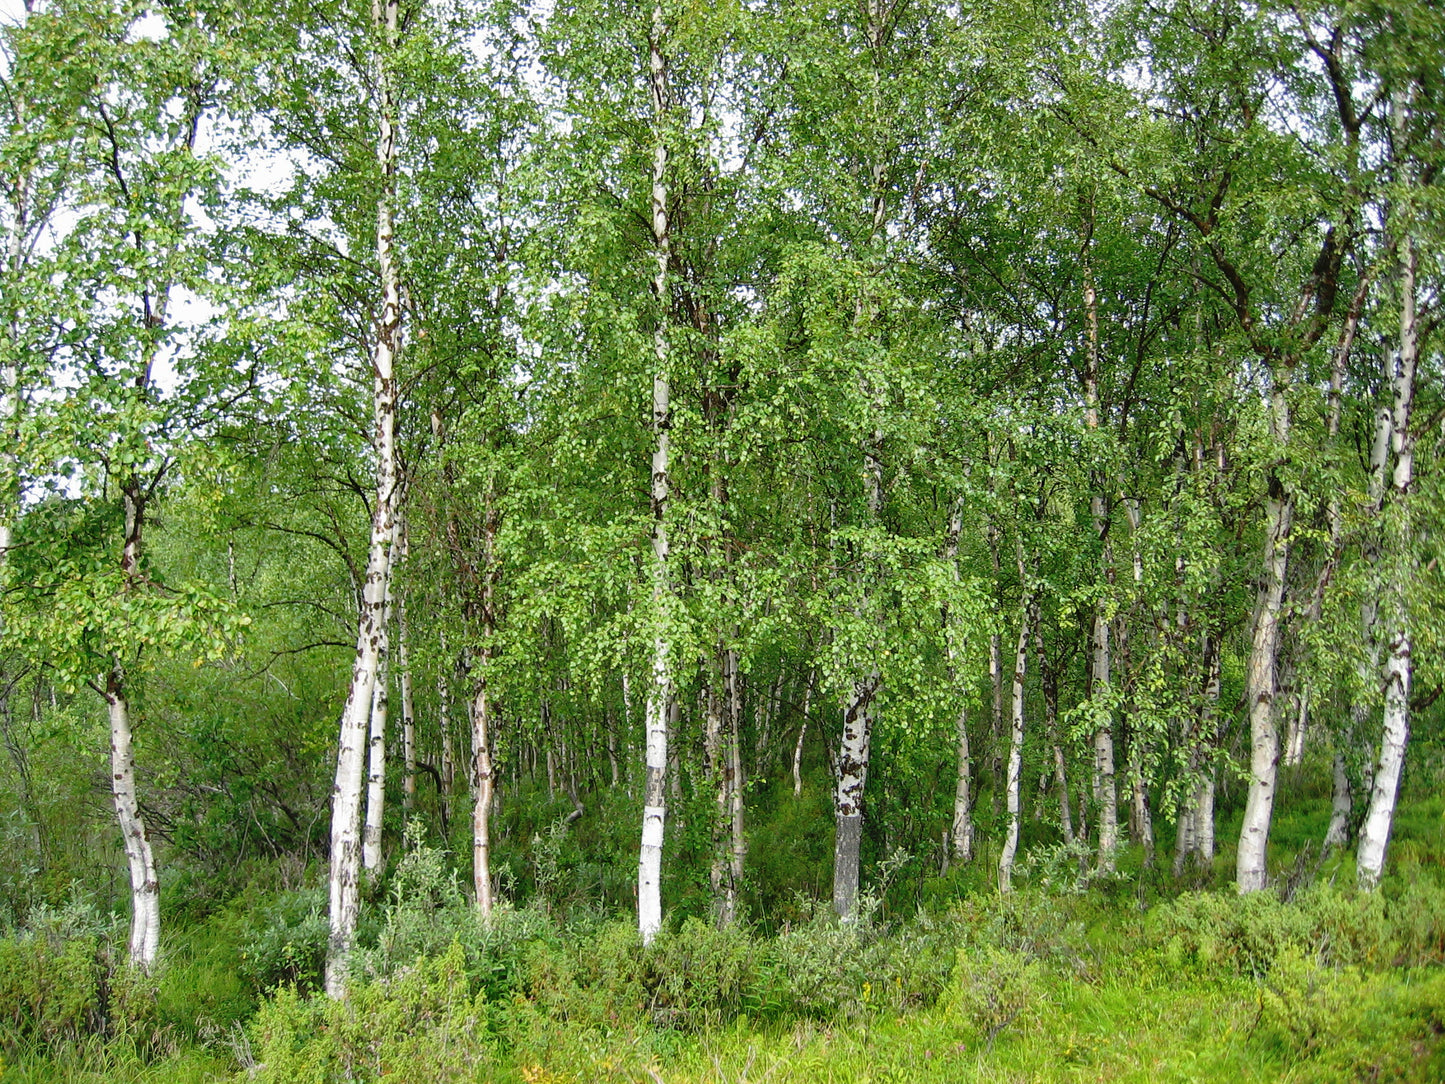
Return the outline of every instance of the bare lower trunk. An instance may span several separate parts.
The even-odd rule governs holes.
[[[1293,514],[1293,499],[1277,476],[1271,474],[1265,507],[1266,525],[1262,579],[1256,604],[1246,675],[1246,703],[1250,722],[1251,756],[1248,794],[1237,853],[1236,886],[1241,894],[1261,890],[1268,884],[1267,843],[1277,782],[1280,743],[1275,717],[1278,647]],[[1288,440],[1289,410],[1286,397],[1288,373],[1277,365],[1271,397],[1273,437],[1282,451]]]
[[[1129,778],[1131,793],[1131,817],[1135,838],[1143,850],[1143,863],[1145,868],[1152,867],[1155,859],[1152,817],[1148,801],[1148,790],[1145,777],[1148,749],[1141,735],[1135,733],[1129,747]]]
[[[1117,849],[1117,800],[1111,702],[1111,666],[1108,622],[1100,611],[1095,613],[1093,624],[1091,659],[1091,697],[1096,698],[1101,705],[1095,712],[1098,720],[1093,737],[1093,801],[1097,823],[1098,850],[1097,869],[1102,873],[1112,873],[1115,867],[1115,856]]]
[[[726,675],[728,706],[727,712],[730,771],[730,826],[729,881],[724,921],[731,922],[737,918],[746,857],[745,812],[745,785],[741,738],[742,698],[742,678],[736,651],[730,649],[726,654]]]
[[[1094,701],[1096,722],[1093,734],[1093,799],[1096,812],[1098,845],[1097,870],[1101,873],[1113,873],[1117,846],[1117,809],[1109,628],[1103,604],[1096,604],[1091,635],[1089,697]],[[1087,336],[1084,377],[1085,423],[1088,430],[1097,432],[1101,426],[1099,389],[1100,367],[1100,329],[1097,293],[1090,256],[1094,226],[1091,218],[1083,247],[1083,302]],[[1093,529],[1101,545],[1101,562],[1105,580],[1113,584],[1111,552],[1108,537],[1109,518],[1102,489],[1102,473],[1096,469],[1091,475],[1091,516]]]
[[[1212,863],[1214,851],[1213,811],[1215,744],[1217,740],[1217,706],[1220,688],[1221,664],[1218,639],[1207,629],[1202,638],[1204,684],[1197,716],[1186,735],[1188,773],[1185,793],[1179,809],[1173,870],[1175,877],[1181,876],[1191,856],[1201,865]]]
[[[391,621],[391,577],[389,572],[384,593],[382,620],[377,635],[377,659],[369,726],[367,792],[363,840],[363,867],[370,872],[380,868],[382,859],[382,833],[385,805],[386,745],[389,710],[390,679],[389,672],[389,632]]]
[[[610,786],[615,789],[620,783],[620,772],[617,752],[616,735],[613,716],[605,711],[604,718],[605,736],[610,775]]]
[[[455,784],[455,755],[451,719],[451,689],[443,666],[438,668],[437,678],[438,718],[440,737],[440,765],[441,791],[440,800],[442,820],[446,822],[450,815],[451,799]],[[440,632],[440,647],[442,660],[448,659],[445,634]]]
[[[945,605],[941,614],[948,659],[948,677],[950,686],[958,698],[958,711],[955,724],[956,764],[954,801],[949,833],[953,857],[962,863],[971,861],[973,851],[972,796],[972,767],[967,718],[968,694],[961,664],[964,651],[963,635],[955,622],[955,616],[949,606]],[[963,495],[955,498],[950,514],[944,556],[949,566],[950,578],[956,586],[962,578],[957,560],[965,508]],[[944,857],[945,871],[949,855],[946,846]]]
[[[1003,762],[1002,753],[1003,731],[1003,706],[1002,647],[1001,636],[996,632],[990,636],[989,673],[992,697],[991,701],[989,753],[992,779],[991,802],[993,816],[996,820],[1000,813],[1003,794]]]
[[[802,706],[802,720],[795,744],[792,763],[794,798],[801,797],[802,788],[801,762],[811,706],[811,697],[815,674],[810,671],[805,685]]]
[[[490,659],[485,651],[479,652],[473,668],[474,690],[470,708],[473,755],[472,777],[475,796],[472,821],[473,833],[473,869],[474,889],[477,911],[484,920],[490,920],[493,908],[492,881],[490,871],[490,842],[489,823],[494,795],[494,784],[490,726],[491,706],[488,694],[488,671]]]
[[[148,969],[155,963],[158,951],[160,928],[159,886],[153,854],[139,810],[136,791],[129,707],[122,668],[116,662],[108,675],[105,694],[110,727],[112,792],[129,868],[132,893],[132,916],[128,955],[134,965]]]
[[[1215,786],[1212,764],[1200,783],[1196,793],[1194,838],[1195,842],[1195,850],[1199,863],[1206,868],[1212,865],[1215,855],[1214,811]]]
[[[1052,752],[1053,762],[1053,781],[1058,793],[1060,826],[1065,842],[1072,845],[1075,839],[1067,785],[1066,759],[1060,739],[1058,723],[1058,671],[1056,666],[1051,664],[1045,652],[1042,628],[1038,615],[1039,608],[1035,607],[1033,630],[1044,701],[1046,731]]]
[[[957,765],[955,791],[951,828],[952,847],[954,858],[962,863],[971,861],[973,853],[972,797],[971,792],[971,762],[967,722],[967,709],[966,704],[959,711],[956,722]]]
[[[854,919],[860,880],[860,857],[863,798],[869,761],[875,697],[881,680],[875,671],[865,679],[855,683],[851,697],[844,714],[842,737],[836,771],[835,818],[836,825],[833,894],[834,910],[844,922]]]
[[[666,793],[668,754],[667,718],[670,689],[665,641],[655,644],[653,686],[649,692],[646,705],[646,740],[643,823],[639,860],[639,930],[644,943],[649,943],[661,927],[660,875],[666,811]]]
[[[1006,789],[1006,805],[1008,817],[1008,829],[999,859],[998,874],[1000,892],[1007,893],[1012,891],[1012,874],[1019,839],[1020,821],[1020,781],[1024,732],[1024,684],[1027,655],[1028,630],[1034,616],[1032,599],[1025,599],[1016,649],[1012,689],[1012,709]]]
[[[414,700],[408,652],[406,611],[404,599],[399,602],[397,623],[398,639],[399,681],[402,704],[403,734],[403,809],[405,817],[409,822],[415,809],[417,760]]]
[[[1332,800],[1332,813],[1323,844],[1323,850],[1327,854],[1348,844],[1350,821],[1353,804],[1353,795],[1343,748],[1335,752],[1333,761]]]

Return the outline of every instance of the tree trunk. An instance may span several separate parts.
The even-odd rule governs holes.
[[[1353,806],[1353,796],[1344,752],[1342,748],[1336,750],[1333,760],[1332,805],[1331,817],[1323,843],[1323,852],[1327,854],[1348,844],[1350,820]]]
[[[473,869],[474,891],[477,911],[484,921],[490,920],[493,909],[492,882],[490,872],[490,840],[489,823],[494,795],[494,785],[490,727],[491,707],[488,691],[489,648],[477,652],[473,667],[474,684],[470,710],[473,754],[472,777],[475,794],[472,823],[473,833]]]
[[[398,602],[397,626],[398,640],[399,681],[402,704],[404,777],[403,775],[403,809],[405,819],[409,822],[415,809],[417,760],[414,699],[409,660],[405,600],[404,596]]]
[[[380,868],[382,861],[382,834],[385,804],[386,751],[390,687],[389,659],[390,655],[389,638],[392,615],[392,595],[391,588],[395,557],[399,555],[397,540],[399,521],[394,507],[391,511],[393,526],[391,545],[392,557],[383,594],[382,616],[377,635],[377,659],[369,725],[367,796],[363,836],[363,867],[372,873]]]
[[[1098,826],[1098,851],[1097,868],[1100,873],[1114,872],[1117,846],[1117,812],[1109,626],[1103,602],[1095,606],[1091,637],[1089,696],[1094,703],[1096,723],[1093,736],[1093,797]],[[1088,244],[1092,237],[1092,223],[1084,251],[1084,306],[1087,325],[1087,343],[1085,379],[1085,424],[1090,431],[1097,432],[1100,427],[1098,383],[1100,363],[1099,324],[1097,294],[1088,257]],[[1103,494],[1102,473],[1096,470],[1092,472],[1091,516],[1094,531],[1101,544],[1101,563],[1106,580],[1112,584],[1112,565],[1108,535],[1109,522]]]
[[[833,899],[834,910],[845,923],[854,920],[860,876],[860,855],[862,820],[862,803],[868,769],[875,696],[881,683],[881,676],[874,670],[866,677],[854,683],[852,694],[844,713],[842,738],[836,767],[835,820],[836,824]]]
[[[1173,871],[1175,878],[1181,877],[1191,856],[1200,864],[1207,865],[1213,861],[1213,782],[1215,747],[1217,739],[1217,705],[1220,687],[1221,663],[1218,638],[1206,629],[1202,637],[1204,683],[1196,719],[1185,736],[1188,776],[1186,793],[1179,810]]]
[[[1054,783],[1057,788],[1060,808],[1060,826],[1066,844],[1072,845],[1075,840],[1068,791],[1065,753],[1060,740],[1058,724],[1058,669],[1050,664],[1045,648],[1038,607],[1035,605],[1034,622],[1032,628],[1039,665],[1040,677],[1044,701],[1046,732],[1052,749]]]
[[[395,121],[396,103],[389,57],[396,47],[399,0],[372,0],[372,22],[381,35],[384,55],[376,60],[376,84],[379,92],[377,155],[383,183],[377,203],[377,253],[382,291],[382,308],[372,355],[374,432],[373,443],[376,456],[376,490],[356,650],[347,701],[341,719],[330,833],[329,926],[325,984],[330,998],[346,996],[347,964],[359,912],[358,875],[361,856],[360,820],[365,734],[376,680],[385,601],[388,586],[394,490],[396,482],[394,430],[396,394],[394,364],[400,345],[401,309],[399,272],[394,257],[393,207],[397,164]]]
[[[964,646],[954,624],[954,615],[950,607],[945,606],[942,615],[948,662],[948,678],[953,691],[958,698],[958,713],[956,717],[956,742],[957,758],[954,801],[949,834],[951,838],[953,857],[962,862],[971,862],[973,847],[971,758],[967,725],[967,680],[962,675],[960,662]],[[963,524],[964,502],[962,495],[956,498],[950,516],[944,557],[948,561],[951,580],[956,586],[959,582],[958,547]],[[943,861],[948,862],[947,850]]]
[[[1293,497],[1275,470],[1271,468],[1265,505],[1266,527],[1262,567],[1246,671],[1246,700],[1251,732],[1251,758],[1248,794],[1237,853],[1236,886],[1240,894],[1261,890],[1268,884],[1267,842],[1276,788],[1280,746],[1274,711],[1277,689],[1277,661],[1294,505]],[[1291,370],[1282,363],[1274,366],[1271,394],[1271,433],[1279,454],[1284,454],[1289,438],[1290,415],[1287,395]]]
[[[1036,616],[1034,612],[1035,603],[1031,594],[1026,594],[1020,617],[1020,628],[1016,646],[1012,690],[1012,710],[1006,790],[1006,805],[1008,817],[1008,829],[999,859],[998,876],[1000,893],[1012,892],[1012,874],[1018,844],[1020,825],[1020,781],[1024,732],[1024,686],[1029,629]]]
[[[1393,406],[1391,421],[1391,450],[1394,461],[1388,505],[1384,510],[1383,596],[1380,607],[1384,659],[1380,674],[1384,688],[1383,733],[1373,777],[1370,804],[1361,828],[1357,857],[1357,880],[1361,890],[1375,890],[1383,873],[1409,730],[1413,635],[1408,594],[1414,576],[1412,510],[1414,434],[1410,428],[1419,345],[1416,290],[1417,256],[1412,236],[1407,232],[1399,241],[1400,331],[1392,366]],[[1391,116],[1403,140],[1405,101],[1398,95]]]
[[[835,818],[835,852],[833,897],[834,909],[844,923],[855,920],[860,872],[863,801],[871,748],[871,736],[876,714],[876,697],[883,681],[875,658],[866,675],[854,681],[852,694],[844,713],[842,738],[836,769]],[[878,525],[883,503],[882,431],[877,429],[862,443],[869,526]],[[877,588],[872,582],[874,570],[870,567],[861,570],[865,596],[871,596]],[[871,597],[862,604],[870,609]]]
[[[638,880],[638,924],[643,944],[651,943],[661,926],[660,880],[666,809],[668,752],[668,714],[673,693],[670,655],[667,508],[670,487],[669,432],[671,426],[668,336],[668,277],[671,243],[668,215],[668,115],[671,108],[663,43],[667,32],[660,3],[653,10],[649,42],[649,81],[655,142],[652,175],[651,220],[656,268],[652,284],[655,308],[653,403],[652,424],[655,440],[651,470],[654,620],[655,624],[651,681],[646,698],[646,766]]]
[[[967,702],[960,707],[956,721],[957,765],[951,832],[953,856],[957,860],[965,863],[971,861],[973,854],[972,800],[971,789],[971,762],[967,722]]]
[[[438,719],[440,738],[441,818],[444,824],[449,821],[452,795],[455,783],[455,756],[451,720],[451,693],[450,684],[446,678],[445,661],[449,658],[444,630],[439,630],[439,640],[440,656],[443,662],[438,668],[437,675]]]
[[[730,824],[729,880],[724,921],[730,923],[737,917],[747,849],[745,831],[745,784],[741,737],[742,701],[742,676],[739,669],[739,659],[736,650],[728,649],[725,653],[725,674],[727,697],[727,724],[729,769]]]
[[[809,717],[811,706],[811,696],[816,674],[810,669],[805,683],[802,704],[802,720],[795,744],[792,761],[793,789],[795,799],[801,797],[802,788],[801,763],[805,737],[809,723]]]
[[[153,854],[139,810],[135,782],[130,716],[123,669],[117,661],[108,675],[105,692],[110,727],[113,798],[129,868],[132,893],[132,914],[129,953],[132,964],[148,970],[156,961],[160,931],[159,885]]]

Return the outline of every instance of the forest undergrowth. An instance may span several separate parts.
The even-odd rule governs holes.
[[[1389,878],[1379,893],[1357,894],[1348,855],[1322,857],[1307,844],[1329,812],[1312,798],[1282,812],[1279,838],[1302,841],[1294,855],[1279,854],[1274,888],[1241,898],[1225,885],[1229,856],[1178,883],[1127,853],[1115,878],[1089,880],[1066,847],[1039,851],[1026,882],[1007,897],[990,888],[982,861],[906,886],[899,878],[849,927],[799,893],[781,924],[719,928],[699,915],[671,919],[652,946],[642,947],[631,915],[581,903],[567,885],[587,863],[559,866],[556,838],[533,837],[531,892],[525,906],[500,908],[490,925],[479,924],[444,851],[413,834],[377,895],[352,966],[351,998],[334,1003],[319,993],[327,932],[323,890],[267,885],[262,877],[224,902],[210,901],[169,938],[162,967],[146,976],[125,964],[125,916],[105,914],[82,896],[34,908],[0,940],[0,1018],[5,1084],[48,1081],[186,1082],[559,1081],[700,1082],[1062,1080],[1440,1080],[1445,1070],[1445,799],[1418,795],[1400,812]]]

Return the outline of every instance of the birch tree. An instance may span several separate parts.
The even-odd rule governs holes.
[[[372,446],[375,470],[370,537],[352,675],[341,719],[332,807],[329,888],[330,935],[326,963],[326,991],[333,999],[346,996],[347,963],[359,913],[359,869],[362,857],[361,802],[366,743],[382,656],[395,527],[397,479],[395,433],[397,392],[395,364],[402,345],[401,281],[395,246],[395,216],[398,108],[395,62],[399,33],[399,0],[373,0],[370,25],[371,75],[377,94],[370,104],[375,125],[375,256],[381,294],[369,361],[372,374]]]
[[[1423,255],[1438,251],[1439,231],[1429,229],[1425,187],[1440,169],[1441,114],[1438,106],[1439,74],[1424,57],[1440,58],[1438,36],[1443,24],[1437,14],[1385,10],[1380,32],[1403,37],[1417,46],[1404,65],[1386,67],[1383,90],[1390,98],[1386,129],[1391,177],[1384,212],[1386,241],[1395,266],[1393,299],[1398,309],[1398,328],[1392,350],[1385,351],[1384,381],[1391,403],[1380,415],[1380,431],[1389,430],[1387,460],[1380,464],[1386,485],[1381,497],[1380,597],[1371,604],[1378,616],[1378,635],[1383,654],[1378,678],[1383,689],[1383,723],[1367,813],[1360,828],[1356,874],[1362,890],[1376,889],[1383,872],[1410,726],[1414,634],[1410,586],[1416,575],[1415,451],[1418,429],[1412,420],[1422,345],[1438,318],[1421,316]],[[1397,57],[1393,43],[1387,47],[1390,61]]]

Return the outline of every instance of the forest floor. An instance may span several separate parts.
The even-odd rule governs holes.
[[[1040,878],[1006,899],[973,887],[966,874],[931,885],[928,904],[909,917],[840,928],[820,913],[771,934],[718,931],[699,919],[671,925],[654,947],[642,949],[626,915],[557,915],[538,905],[504,913],[481,933],[437,853],[423,848],[397,872],[357,961],[354,996],[343,1006],[315,994],[319,916],[314,892],[248,893],[171,935],[166,967],[142,978],[104,967],[123,931],[115,922],[98,932],[62,909],[49,913],[47,935],[15,933],[0,942],[0,1040],[4,1040],[3,1084],[36,1082],[371,1081],[634,1082],[638,1084],[935,1081],[1445,1081],[1445,797],[1418,795],[1399,812],[1387,885],[1374,896],[1357,895],[1349,856],[1321,859],[1303,845],[1321,834],[1327,811],[1316,799],[1285,806],[1276,824],[1277,888],[1242,900],[1225,887],[1183,892],[1165,875],[1126,870],[1117,878],[1082,888],[1070,877]],[[1195,883],[1229,876],[1224,853],[1217,871],[1196,874]]]

